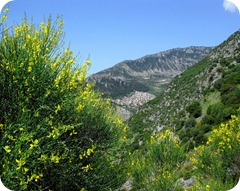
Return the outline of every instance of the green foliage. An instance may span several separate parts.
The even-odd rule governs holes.
[[[186,107],[186,112],[187,110],[190,114],[192,116],[196,118],[200,117],[202,113],[202,110],[201,105],[199,101],[196,100],[194,101],[189,105]]]
[[[235,66],[225,73],[224,79],[220,80],[216,82],[215,86],[221,93],[221,99],[223,104],[228,107],[232,107],[234,109],[238,109],[240,105],[240,91],[238,87],[240,83],[240,74],[239,76],[240,70],[240,66],[238,65]]]
[[[104,97],[110,97],[115,99],[120,98],[124,96],[128,95],[133,92],[137,91],[141,91],[146,92],[150,90],[148,86],[144,85],[144,84],[134,80],[130,80],[126,82],[119,79],[107,78],[103,78],[102,77],[101,82],[96,82],[94,86],[97,91],[102,92],[104,93]]]
[[[203,117],[202,122],[202,124],[213,125],[217,125],[231,118],[231,115],[235,113],[235,110],[231,108],[227,107],[225,107],[220,101],[219,103],[213,104],[209,106],[207,110],[207,114]]]
[[[185,127],[188,128],[192,128],[196,126],[196,120],[192,117],[191,117],[185,121]]]
[[[101,96],[93,91],[93,87],[85,82],[88,69],[91,64],[89,60],[79,67],[74,64],[76,60],[69,48],[61,49],[63,42],[62,36],[63,32],[62,28],[63,22],[57,18],[53,23],[51,18],[37,26],[28,22],[26,17],[20,25],[15,25],[10,29],[3,27],[0,43],[0,110],[1,114],[0,119],[0,151],[1,159],[0,165],[1,179],[6,186],[13,190],[104,190],[118,187],[124,176],[118,161],[120,154],[120,147],[124,124],[114,113],[110,106],[110,101],[104,101]]]
[[[145,145],[145,149],[137,151],[130,156],[131,160],[129,164],[129,174],[133,179],[132,190],[140,190],[144,187],[144,190],[171,190],[174,186],[174,184],[178,178],[176,174],[181,164],[185,159],[186,155],[183,153],[185,152],[184,147],[173,133],[168,130],[161,132],[154,136],[151,136],[147,141]]]
[[[240,141],[240,126],[239,115],[237,116],[232,116],[232,118],[229,122],[223,123],[217,128],[213,130],[209,136],[206,144],[195,148],[194,151],[190,155],[190,159],[194,166],[194,171],[200,178],[203,182],[207,180],[208,182],[213,182],[211,187],[216,186],[216,182],[221,185],[224,184],[229,186],[227,190],[233,187],[238,182],[240,174],[240,168],[239,163],[240,155],[239,151]],[[209,181],[210,177],[211,181]],[[204,178],[203,173],[205,176]]]

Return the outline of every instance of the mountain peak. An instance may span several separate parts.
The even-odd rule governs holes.
[[[105,96],[109,96],[113,98],[117,98],[121,97],[126,96],[136,91],[147,92],[154,94],[156,94],[164,90],[172,78],[186,70],[189,67],[193,65],[203,58],[209,53],[212,48],[211,47],[193,46],[183,48],[177,48],[164,51],[154,54],[147,55],[135,60],[126,60],[119,63],[110,68],[104,70],[90,76],[89,79],[91,81],[95,84],[95,88],[105,94]]]

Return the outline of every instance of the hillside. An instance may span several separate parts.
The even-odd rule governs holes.
[[[90,76],[88,80],[94,83],[97,90],[104,93],[105,96],[109,96],[114,99],[121,98],[137,91],[142,92],[148,92],[152,94],[158,94],[164,90],[165,90],[171,79],[184,71],[189,67],[193,65],[200,60],[205,57],[208,52],[213,48],[209,47],[197,47],[191,46],[193,47],[171,49],[166,51],[160,52],[156,54],[148,55],[138,59],[134,60],[127,60],[117,64],[110,68],[102,71],[96,74]]]
[[[206,120],[207,112],[210,113],[211,106],[218,107],[213,104],[219,104],[219,107],[225,108],[222,118],[226,120],[230,118],[230,116],[240,105],[240,92],[239,88],[240,80],[240,32],[238,31],[210,52],[208,56],[181,74],[175,77],[169,85],[165,92],[158,96],[141,107],[137,113],[129,121],[129,125],[132,127],[133,131],[138,133],[144,131],[151,129],[150,132],[159,130],[170,127],[178,130],[186,127],[187,119],[192,119],[191,112],[187,111],[187,107],[191,105],[194,102],[200,102],[197,104],[201,109],[200,114],[193,117],[194,118],[193,123],[203,123],[202,119]],[[141,127],[148,127],[145,130]]]
[[[240,174],[240,155],[239,151],[240,141],[240,53],[240,31],[237,31],[221,44],[213,49],[205,58],[176,77],[172,80],[167,89],[154,99],[148,102],[139,108],[137,113],[131,117],[128,121],[129,126],[127,140],[129,144],[130,162],[130,176],[128,181],[130,189],[125,190],[173,190],[182,191],[189,190],[203,191],[218,190],[225,191],[234,187],[239,180]]]

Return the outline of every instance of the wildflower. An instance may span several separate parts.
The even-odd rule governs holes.
[[[78,112],[81,112],[84,107],[81,103],[79,103],[77,109]]]
[[[20,170],[20,169],[26,162],[23,160],[22,159],[18,160],[16,158],[16,161],[18,165],[18,168],[17,166],[16,170]]]
[[[30,149],[29,147],[30,150],[33,149],[34,145],[32,144],[30,144]]]
[[[28,181],[30,181],[34,179],[36,183],[38,180],[39,179],[44,176],[43,175],[41,172],[39,175],[35,174],[34,173]]]
[[[64,23],[61,19],[60,21],[60,25],[63,25]]]
[[[1,19],[2,23],[3,22],[7,20],[7,16],[5,14]]]
[[[47,90],[46,94],[45,92],[45,97],[48,97],[49,93],[50,95],[50,90]]]
[[[60,158],[57,156],[51,155],[51,160],[56,163],[59,163]]]
[[[47,155],[43,155],[43,153],[40,158],[37,159],[41,161],[46,161],[47,159]]]
[[[7,153],[10,153],[11,151],[10,147],[9,146],[5,146],[4,148]]]
[[[93,170],[92,169],[90,165],[86,165],[85,167],[82,167],[82,169],[84,172],[88,172],[89,170]]]
[[[41,22],[40,25],[43,30],[44,27],[44,22]]]
[[[59,111],[61,110],[61,106],[58,104],[55,111],[56,115],[58,112]]]
[[[211,186],[207,185],[206,184],[205,191],[210,191],[210,187]]]
[[[23,172],[23,174],[25,174],[30,170],[28,168],[24,167]]]
[[[28,68],[28,72],[31,72],[32,71],[32,67],[30,65]]]
[[[75,135],[78,133],[73,130],[70,134],[70,136]]]
[[[83,155],[81,154],[80,153],[79,157],[82,161],[83,158]]]
[[[33,145],[38,145],[39,141],[37,138],[33,143],[35,144]]]
[[[4,14],[5,13],[9,12],[9,8],[7,8],[4,10]]]
[[[92,151],[93,153],[93,150],[88,148],[87,151],[87,155],[90,156],[91,154]]]
[[[91,61],[88,59],[87,59],[86,63],[89,67],[91,65]]]

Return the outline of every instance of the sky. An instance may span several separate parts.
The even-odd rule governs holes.
[[[15,23],[20,23],[25,14],[29,19],[38,24],[51,15],[55,19],[57,15],[61,15],[64,22],[65,39],[64,39],[66,46],[70,44],[71,50],[75,53],[80,55],[79,64],[83,63],[89,56],[92,64],[89,74],[92,74],[112,66],[122,61],[136,59],[147,55],[174,48],[192,46],[214,46],[218,45],[228,38],[233,33],[239,29],[240,23],[240,15],[237,7],[226,0],[15,0],[8,3],[9,9],[7,24],[11,26]]]

